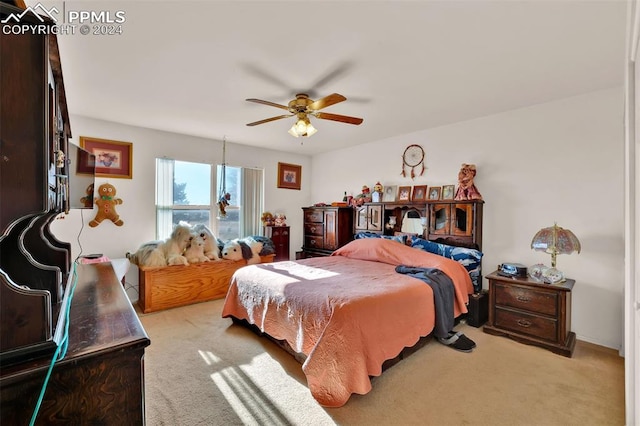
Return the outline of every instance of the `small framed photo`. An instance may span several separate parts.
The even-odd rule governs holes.
[[[301,166],[292,164],[278,162],[278,180],[277,187],[281,188],[299,190],[301,189]]]
[[[80,136],[80,147],[95,155],[95,176],[99,177],[132,179],[132,143],[102,139]],[[78,162],[78,173],[86,173],[91,168],[91,164],[82,164],[82,162]]]
[[[411,201],[411,186],[400,186],[398,190],[398,201],[403,202],[407,202]]]
[[[426,201],[427,187],[426,185],[415,185],[417,186],[413,186],[413,191],[412,196],[411,198],[412,202],[417,202]]]
[[[433,187],[429,187],[429,200],[440,200],[441,188],[440,186],[437,186]]]
[[[390,186],[385,186],[382,201],[385,202],[392,202],[396,201],[397,187],[396,185],[388,185]]]
[[[444,185],[442,188],[442,200],[453,200],[454,198],[455,185]]]

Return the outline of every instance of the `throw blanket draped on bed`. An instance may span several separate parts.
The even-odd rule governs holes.
[[[470,278],[464,267],[455,261],[408,247],[393,241],[378,239],[365,239],[352,241],[329,257],[247,266],[234,273],[221,316],[245,319],[276,339],[286,340],[293,349],[308,356],[302,367],[310,390],[315,399],[324,406],[335,407],[344,405],[352,393],[365,394],[371,390],[370,376],[380,376],[383,362],[396,356],[405,348],[416,344],[420,337],[428,335],[434,327],[433,294],[431,288],[418,279],[395,273],[395,267],[400,264],[419,267],[435,267],[446,273],[454,281],[456,297],[454,308],[456,317],[466,311],[468,296],[473,290]]]

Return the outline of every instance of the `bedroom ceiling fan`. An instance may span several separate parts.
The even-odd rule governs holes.
[[[247,101],[275,107],[289,111],[289,114],[272,117],[247,124],[247,126],[254,126],[281,119],[296,116],[297,120],[288,132],[293,136],[298,137],[308,137],[317,132],[309,120],[309,115],[321,119],[336,121],[354,125],[358,125],[362,123],[364,119],[354,117],[322,112],[318,111],[327,107],[346,100],[345,96],[335,93],[315,101],[306,94],[301,93],[296,95],[296,98],[290,101],[287,106],[263,100],[252,98],[245,100]]]

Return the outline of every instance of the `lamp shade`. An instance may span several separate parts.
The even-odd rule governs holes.
[[[531,248],[537,251],[543,251],[552,255],[552,267],[555,268],[556,264],[556,254],[570,254],[574,252],[580,253],[581,247],[579,240],[572,231],[565,229],[554,224],[552,227],[543,228],[536,233],[533,238],[531,244]]]

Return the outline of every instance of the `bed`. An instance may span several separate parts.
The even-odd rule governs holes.
[[[454,313],[456,317],[467,312],[467,305],[473,286],[467,269],[457,261],[383,238],[355,239],[336,251],[331,256],[247,266],[234,272],[223,308],[222,316],[252,324],[273,339],[286,342],[299,356],[311,395],[324,407],[338,407],[344,405],[352,394],[367,394],[371,389],[370,376],[380,376],[384,362],[397,356],[407,347],[412,347],[423,337],[429,335],[434,327],[435,318],[433,294],[430,286],[418,279],[394,272],[397,265],[437,268],[446,273],[454,283],[455,293]]]

